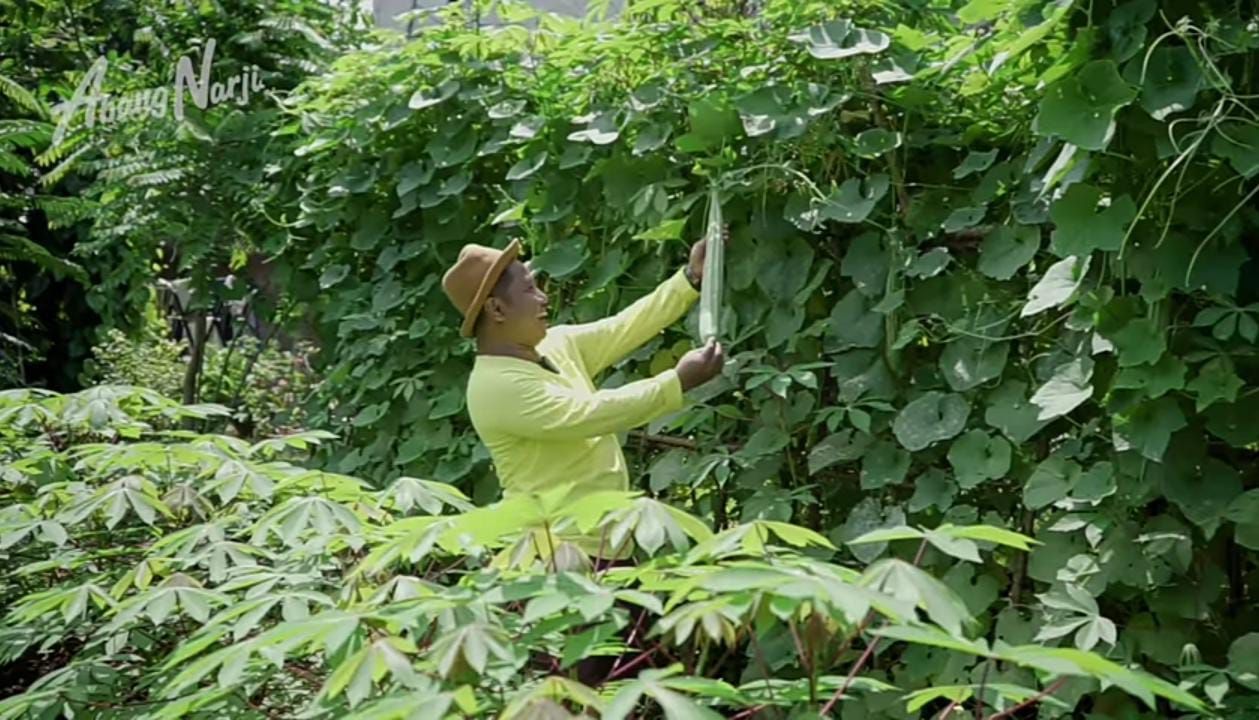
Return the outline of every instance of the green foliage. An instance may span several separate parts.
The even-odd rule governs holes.
[[[696,393],[694,405],[628,442],[639,486],[724,528],[740,521],[796,522],[835,542],[888,526],[990,523],[1020,529],[1040,541],[1023,562],[942,572],[969,599],[987,629],[1097,648],[1114,660],[1146,662],[1171,677],[1190,646],[1213,668],[1226,668],[1233,639],[1256,631],[1254,529],[1241,498],[1255,488],[1257,428],[1245,412],[1256,375],[1254,249],[1243,241],[1259,229],[1249,140],[1256,110],[1254,19],[1229,2],[1161,8],[1140,0],[1119,5],[955,3],[957,16],[914,4],[768,3],[751,13],[731,3],[700,11],[680,2],[648,2],[611,27],[540,18],[541,29],[478,30],[457,11],[415,41],[350,53],[290,97],[294,119],[277,138],[290,152],[267,182],[267,213],[289,225],[288,246],[275,260],[291,278],[291,297],[319,326],[327,380],[311,422],[345,434],[319,456],[332,468],[381,483],[400,473],[456,484],[480,502],[497,496],[492,467],[461,411],[471,352],[438,280],[466,241],[499,246],[520,235],[547,276],[556,322],[588,322],[624,306],[673,271],[702,232],[707,193],[716,184],[730,231],[722,330],[733,358],[723,378]],[[697,337],[694,314],[600,379],[615,385],[666,369]],[[891,666],[893,675],[923,675],[939,685],[966,685],[980,666],[924,661]],[[1073,686],[1063,702],[1082,712],[1110,701],[1097,687]],[[1082,590],[1096,601],[1097,612],[1050,605]],[[893,551],[886,542],[844,549],[868,562]],[[1220,703],[1247,708],[1246,686],[1230,681]],[[653,444],[658,434],[687,437],[686,447]]]
[[[0,14],[7,20],[0,32],[0,330],[35,347],[39,361],[25,369],[23,381],[63,389],[75,389],[99,327],[134,329],[156,277],[188,276],[203,301],[214,299],[215,277],[240,269],[247,254],[283,235],[281,229],[245,208],[257,199],[253,190],[271,156],[267,152],[270,132],[280,123],[276,93],[284,93],[333,57],[334,49],[357,42],[359,10],[353,3],[343,8],[315,0],[230,0],[189,6],[130,1],[85,3],[80,7],[0,0]],[[176,62],[187,54],[199,68],[202,48],[215,40],[212,80],[219,81],[255,65],[270,95],[256,96],[250,104],[221,103],[201,113],[189,100],[184,121],[175,121],[169,104],[162,120],[142,116],[112,125],[102,120],[87,128],[82,112],[61,141],[53,143],[61,117],[55,107],[71,99],[88,69],[101,56],[109,61],[101,92],[115,97],[139,89],[162,88],[172,105]]]
[[[1034,682],[980,658],[1042,639],[1016,659],[1107,672],[1107,684],[1065,682],[1041,712],[1139,717],[1138,688],[1112,667],[1074,655],[1086,646],[1121,668],[1136,662],[1205,695],[1220,712],[1239,716],[1259,708],[1254,664],[1259,534],[1254,502],[1259,426],[1249,414],[1256,377],[1256,156],[1255,17],[1246,3],[969,3],[691,2],[635,2],[617,25],[578,24],[500,3],[500,11],[539,27],[480,28],[456,6],[418,39],[348,53],[289,93],[281,113],[224,111],[182,129],[122,136],[138,167],[111,156],[88,196],[43,198],[39,209],[71,224],[102,202],[85,251],[108,276],[93,294],[106,316],[131,320],[158,260],[195,273],[199,290],[261,249],[269,259],[276,303],[317,327],[326,379],[309,420],[341,436],[317,455],[327,469],[357,476],[428,513],[436,500],[397,476],[434,478],[486,503],[498,492],[491,466],[463,414],[463,385],[472,355],[438,281],[465,241],[495,245],[523,235],[562,323],[590,321],[625,305],[673,271],[702,232],[707,193],[717,185],[731,232],[721,333],[733,355],[725,376],[696,393],[694,405],[628,442],[638,485],[652,494],[620,510],[618,530],[666,560],[696,525],[715,528],[716,545],[757,553],[768,534],[820,554],[832,543],[916,601],[943,582],[978,623],[972,630],[950,603],[932,603],[934,624],[968,634],[891,627],[885,634],[917,645],[879,657],[879,678],[932,703],[1020,702]],[[309,491],[242,509],[250,538],[271,549],[303,542],[315,517],[331,537],[355,537],[384,499],[337,511],[338,497]],[[955,536],[933,535],[921,575],[906,569],[896,537],[844,544],[883,529],[979,525],[1016,528],[1039,542],[1027,553],[978,564]],[[444,679],[503,662],[518,638],[479,607],[446,622],[464,628],[432,664]],[[383,619],[342,655],[358,659],[336,681],[338,699],[393,679],[399,634]],[[692,316],[600,379],[618,384],[668,368],[697,337]],[[728,681],[756,703],[845,691],[823,672],[807,684],[803,665],[756,690],[742,677]],[[626,691],[665,707],[703,681],[653,675]],[[436,714],[500,695],[416,682]],[[841,706],[855,717],[904,717],[899,696],[877,692]],[[227,685],[262,681],[253,647],[213,667]],[[734,610],[717,604],[670,622],[723,637]],[[403,532],[398,554],[437,548],[446,528],[426,518]],[[466,521],[488,534],[506,517],[550,518],[553,509],[506,506]],[[106,506],[150,513],[145,486],[122,485]],[[322,689],[278,678],[265,702],[303,701]],[[567,658],[612,637],[596,614]],[[534,699],[587,696],[559,681],[540,684]],[[0,84],[23,121],[39,115],[27,95]],[[313,61],[331,57],[290,32],[285,48]],[[363,713],[404,715],[419,703],[396,697]],[[201,22],[190,12],[170,21],[186,37],[201,36]],[[281,46],[230,33],[253,57]],[[341,576],[315,555],[319,581],[342,588]],[[11,144],[36,142],[26,123],[6,127]],[[795,640],[782,627],[765,650],[789,651]],[[284,651],[323,643],[314,628]],[[79,163],[69,142],[46,159]],[[260,58],[294,87],[300,74]],[[536,551],[518,541],[509,557]],[[709,683],[708,700],[729,691]]]
[[[378,491],[352,477],[299,466],[328,433],[300,432],[252,443],[237,438],[153,429],[179,419],[202,419],[225,412],[217,406],[179,406],[151,390],[101,385],[71,396],[24,389],[0,393],[0,560],[10,569],[1,585],[0,660],[21,673],[14,694],[0,700],[0,718],[207,718],[570,717],[584,707],[608,717],[716,718],[747,711],[802,713],[874,706],[911,712],[980,697],[994,715],[1065,681],[1112,684],[1151,707],[1204,711],[1204,703],[1175,685],[1091,653],[978,634],[968,595],[919,566],[1013,559],[1034,542],[1016,532],[980,525],[885,531],[854,540],[859,543],[917,540],[915,560],[886,557],[862,570],[832,561],[837,549],[824,536],[787,522],[752,521],[714,532],[696,517],[635,493],[602,493],[572,501],[565,489],[476,509],[454,486],[403,476]],[[866,660],[880,644],[883,661],[929,653],[948,666],[979,660],[992,670],[970,684],[939,687],[925,675],[871,669]],[[589,531],[633,552],[636,566],[594,569],[569,538]],[[1071,625],[1113,642],[1114,629],[1085,594],[1046,604],[1086,615]],[[1197,668],[1229,683],[1254,680],[1245,638],[1229,668]]]
[[[213,346],[207,354],[200,397],[203,402],[222,404],[230,408],[234,431],[245,437],[262,437],[296,430],[305,424],[307,402],[316,384],[316,379],[309,365],[313,350],[309,343],[301,342],[292,350],[283,350],[251,336],[238,336],[226,347]]]
[[[161,325],[145,324],[141,329],[137,338],[131,338],[117,328],[104,332],[104,340],[92,348],[92,359],[86,372],[85,385],[102,384],[132,385],[154,390],[164,397],[174,400],[180,398],[182,379],[185,367],[182,357],[186,351],[186,344],[164,338]]]
[[[310,343],[302,343],[292,351],[282,350],[251,336],[237,336],[226,346],[212,344],[208,347],[202,374],[200,400],[228,407],[232,433],[242,437],[262,437],[296,429],[303,425],[306,403],[315,385],[315,378],[309,367]],[[164,326],[150,322],[142,326],[139,338],[130,338],[117,329],[106,331],[104,342],[93,347],[93,356],[85,379],[87,384],[119,384],[153,389],[169,400],[180,400],[186,369],[187,343],[163,338]]]

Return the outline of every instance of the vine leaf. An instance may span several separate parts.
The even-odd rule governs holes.
[[[691,103],[688,108],[691,131],[677,138],[676,145],[682,152],[695,153],[702,152],[721,145],[724,140],[736,136],[742,126],[740,118],[734,108],[710,98],[704,98]]]
[[[1145,66],[1145,76],[1140,82],[1141,88],[1140,105],[1156,120],[1163,121],[1171,114],[1192,108],[1198,93],[1203,86],[1203,76],[1191,52],[1184,46],[1161,45],[1151,53]],[[1128,66],[1136,73],[1140,72],[1141,64],[1134,62]]]
[[[1231,363],[1225,357],[1217,357],[1203,365],[1196,378],[1187,385],[1187,389],[1196,395],[1195,410],[1200,413],[1215,402],[1224,401],[1230,403],[1236,401],[1237,394],[1244,385],[1243,381],[1234,373]]]
[[[443,102],[454,96],[460,88],[460,83],[455,80],[446,80],[433,89],[423,88],[415,91],[408,102],[408,107],[414,110],[419,110],[434,106]]]
[[[1071,299],[1087,272],[1090,265],[1090,257],[1069,256],[1048,267],[1045,274],[1031,290],[1026,303],[1019,314],[1023,317],[1027,317],[1064,304]]]
[[[1115,493],[1117,489],[1112,462],[1104,461],[1095,464],[1079,478],[1072,490],[1071,495],[1075,499],[1098,502]]]
[[[1125,323],[1120,329],[1109,338],[1117,350],[1119,366],[1126,367],[1156,363],[1166,350],[1166,332],[1148,318],[1139,318]]]
[[[1040,408],[1040,412],[1036,415],[1036,420],[1050,420],[1067,414],[1091,397],[1093,388],[1090,382],[1094,364],[1090,358],[1078,358],[1059,366],[1049,380],[1034,393],[1030,402]]]
[[[962,179],[972,174],[978,173],[988,169],[993,163],[998,155],[999,151],[994,149],[989,151],[970,151],[965,159],[953,171],[953,179]]]
[[[1104,59],[1090,62],[1077,72],[1055,82],[1046,90],[1033,124],[1035,132],[1040,135],[1060,138],[1078,147],[1089,150],[1103,150],[1108,144],[1115,130],[1114,118],[1119,109],[1129,104],[1135,99],[1137,92],[1121,78],[1114,60]]]
[[[857,28],[847,18],[812,27],[805,31],[790,35],[789,40],[806,45],[811,56],[820,59],[840,59],[859,54],[876,54],[888,48],[890,41],[890,37],[880,31]]]
[[[978,268],[981,273],[995,279],[1008,280],[1033,259],[1040,246],[1040,229],[1036,226],[1001,226],[989,233],[981,244]]]
[[[958,484],[961,489],[970,489],[989,479],[999,479],[1009,471],[1011,463],[1011,447],[1008,441],[1000,437],[994,437],[981,430],[975,429],[964,434],[954,441],[947,455],[948,460],[955,472]]]
[[[939,359],[940,372],[952,390],[965,391],[1000,376],[1006,365],[1009,347],[1009,343],[1002,342],[996,343],[978,338],[963,337],[947,344]]]
[[[1183,362],[1169,354],[1164,354],[1156,364],[1122,368],[1116,377],[1114,387],[1118,388],[1142,390],[1149,399],[1157,398],[1172,390],[1184,389],[1186,368]]]
[[[936,442],[954,437],[962,431],[971,408],[961,395],[931,391],[912,401],[904,407],[893,422],[893,431],[897,439],[906,450],[915,451],[924,449]]]
[[[1238,682],[1253,690],[1259,690],[1259,632],[1253,632],[1242,636],[1233,641],[1228,651],[1229,669]]]
[[[597,113],[595,117],[591,118],[584,129],[572,132],[566,138],[571,141],[589,143],[596,145],[609,145],[619,137],[620,132],[615,113],[608,111]]]
[[[941,272],[950,264],[952,257],[946,247],[935,247],[920,255],[911,262],[905,271],[907,276],[922,279],[933,277]]]
[[[1111,53],[1117,62],[1122,62],[1132,57],[1144,46],[1147,34],[1147,24],[1154,14],[1158,6],[1154,0],[1132,0],[1115,8],[1110,14],[1106,26],[1111,45]]]
[[[1136,216],[1136,205],[1127,194],[1110,201],[1099,188],[1081,182],[1071,186],[1061,198],[1053,204],[1050,214],[1055,226],[1050,245],[1051,252],[1060,257],[1074,256],[1086,256],[1094,250],[1115,251],[1120,249],[1124,235],[1128,226]]]
[[[506,177],[508,181],[522,180],[531,176],[543,167],[549,154],[544,150],[534,155],[522,159],[512,166],[508,171]]]
[[[553,278],[562,278],[572,274],[584,264],[588,256],[588,249],[584,237],[575,236],[556,243],[532,260],[531,267],[541,271]]]
[[[882,243],[879,235],[873,232],[864,233],[853,239],[841,263],[841,275],[851,279],[857,291],[867,297],[878,297],[885,291],[885,284],[890,262],[890,255]]]
[[[820,442],[813,446],[808,456],[808,470],[811,475],[840,462],[856,460],[862,457],[872,440],[871,436],[863,432],[851,429],[847,429],[829,435]]]
[[[900,146],[902,142],[902,135],[898,132],[893,132],[877,127],[863,131],[855,137],[855,150],[857,155],[867,158],[873,158]]]
[[[862,489],[870,490],[901,483],[905,478],[911,462],[910,455],[889,441],[880,441],[872,446],[865,454],[863,458],[860,483]]]
[[[1157,462],[1161,461],[1172,434],[1176,431],[1187,426],[1187,422],[1176,401],[1168,396],[1140,405],[1131,413],[1118,415],[1115,419],[1113,430],[1114,443],[1118,451],[1134,449],[1147,459]]]
[[[1243,492],[1243,486],[1237,472],[1233,468],[1214,458],[1208,458],[1197,467],[1197,461],[1179,462],[1175,454],[1163,464],[1163,495],[1175,504],[1189,521],[1200,528],[1208,539],[1212,537],[1223,521],[1232,504]],[[1211,482],[1203,482],[1201,478],[1209,478]]]
[[[860,223],[866,219],[880,199],[884,197],[889,187],[889,176],[880,173],[868,176],[864,181],[858,178],[848,178],[822,202],[821,211],[823,217],[845,223]]]
[[[1046,507],[1067,497],[1081,477],[1081,469],[1078,464],[1059,455],[1053,455],[1040,463],[1028,479],[1023,488],[1023,500],[1026,507],[1032,510],[1036,510]]]
[[[1227,123],[1220,126],[1212,143],[1212,151],[1215,155],[1227,159],[1236,172],[1247,178],[1259,174],[1259,126],[1249,124]]]

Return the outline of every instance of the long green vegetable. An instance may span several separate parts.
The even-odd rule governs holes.
[[[705,236],[706,250],[699,316],[699,332],[701,343],[718,336],[720,325],[719,311],[722,297],[724,251],[722,233],[723,219],[717,188],[710,189],[709,203]]]

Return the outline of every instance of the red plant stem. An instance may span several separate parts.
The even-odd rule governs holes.
[[[767,706],[762,704],[761,705],[757,705],[742,711],[730,717],[730,720],[745,720],[754,716]]]
[[[959,701],[954,700],[937,715],[935,716],[936,720],[945,720],[959,705]]]
[[[875,637],[868,645],[863,653],[854,664],[850,670],[844,682],[821,709],[819,715],[826,716],[851,685],[856,675],[868,661],[880,643],[882,637]],[[913,561],[915,567],[919,566],[925,554],[928,541],[924,538],[921,542]],[[855,632],[854,636],[860,633],[873,617],[872,611]]]
[[[854,679],[856,675],[866,663],[877,648],[881,640],[881,637],[875,637],[867,646],[863,653],[851,668],[842,685],[823,707],[820,712],[821,716],[826,716],[837,702],[844,695]]]
[[[1005,711],[989,716],[988,720],[999,720],[1006,718],[1013,717],[1018,711],[1038,703],[1042,700],[1056,692],[1066,681],[1066,677],[1061,677],[1055,681],[1038,694],[1019,704]]]
[[[761,670],[767,693],[772,702],[776,700],[772,684],[770,680],[770,672],[757,637],[755,628],[749,634],[749,638],[753,648],[758,665]]]
[[[813,674],[812,663],[806,652],[800,636],[795,625],[794,618],[788,622],[789,630],[803,669],[811,675]]]
[[[614,680],[630,671],[630,670],[644,662],[659,649],[659,646],[655,646],[640,654],[633,660],[618,669],[614,669],[605,680],[604,683]]]
[[[832,654],[831,658],[825,667],[828,667],[841,657],[848,649],[854,641],[868,626],[873,621],[875,614],[871,610],[858,626],[846,638],[839,648]]]
[[[627,647],[633,647],[637,635],[646,616],[647,612],[645,608],[640,608],[641,611],[635,624],[626,642]],[[620,667],[625,656],[621,655],[616,661],[610,671],[609,677],[603,681],[606,682],[614,676]]]

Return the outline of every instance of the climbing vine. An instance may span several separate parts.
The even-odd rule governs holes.
[[[474,355],[438,282],[465,242],[499,245],[521,236],[561,322],[586,322],[628,304],[671,273],[703,231],[708,194],[716,188],[730,232],[721,334],[732,359],[721,379],[697,391],[689,408],[626,438],[636,487],[724,532],[749,523],[793,523],[825,540],[810,551],[853,564],[898,558],[938,576],[976,620],[965,641],[1074,648],[1145,667],[1236,717],[1259,711],[1259,463],[1259,426],[1249,415],[1258,378],[1259,288],[1255,282],[1259,133],[1255,76],[1259,22],[1253,3],[974,0],[964,3],[708,2],[634,1],[614,23],[567,21],[499,2],[500,27],[486,28],[454,6],[412,41],[392,40],[340,56],[329,72],[309,77],[266,122],[268,163],[253,163],[243,227],[258,228],[274,284],[319,337],[323,380],[310,422],[337,435],[315,458],[329,471],[362,477],[383,488],[401,475],[457,486],[479,505],[498,498],[494,472],[463,411],[463,385]],[[859,625],[835,663],[877,658],[879,679],[907,691],[1035,682],[1025,666],[931,642],[882,649],[877,629]],[[1052,681],[1042,715],[1166,716],[1094,676]],[[976,561],[964,550],[915,556],[918,527],[1006,527],[1037,540],[1030,550]],[[669,368],[698,338],[695,313],[600,379],[614,385]],[[840,705],[844,717],[916,717],[898,693]],[[960,690],[932,712],[966,705]]]
[[[271,214],[291,228],[284,264],[295,296],[319,318],[328,377],[317,422],[347,438],[325,457],[339,470],[384,478],[400,471],[460,485],[481,502],[497,497],[492,467],[464,417],[462,387],[473,355],[437,283],[462,244],[524,238],[562,321],[588,321],[631,302],[671,272],[703,229],[706,193],[717,186],[731,230],[722,334],[733,358],[721,381],[699,391],[691,408],[627,438],[639,487],[724,525],[754,519],[800,522],[839,543],[888,526],[985,522],[1021,530],[1040,541],[1026,559],[1003,565],[942,564],[945,579],[984,620],[983,634],[1008,641],[1040,638],[1153,664],[1231,708],[1254,707],[1255,591],[1259,526],[1254,450],[1259,426],[1247,419],[1259,329],[1252,259],[1259,135],[1254,103],[1255,15],[1233,4],[975,2],[952,8],[910,4],[767,3],[759,9],[646,2],[611,27],[594,29],[542,18],[536,31],[472,29],[457,17],[415,41],[344,56],[332,74],[305,83],[292,100],[292,154],[270,188]],[[697,338],[694,314],[602,379],[613,385],[668,368]],[[982,669],[908,654],[890,672],[910,682],[964,682]],[[892,550],[877,542],[844,550],[867,562]],[[1096,689],[1079,686],[1067,701],[1097,707]]]

